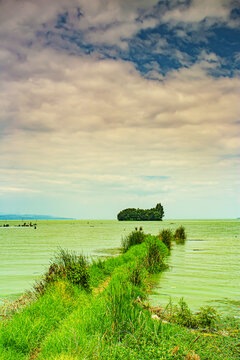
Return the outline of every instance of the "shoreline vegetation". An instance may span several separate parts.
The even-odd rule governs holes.
[[[152,275],[163,272],[167,267],[166,262],[174,240],[180,247],[186,240],[185,228],[180,227],[174,233],[167,229],[163,230],[156,236],[144,233],[142,229],[137,229],[122,239],[122,253],[114,257],[89,261],[85,256],[61,249],[51,262],[49,268],[40,281],[35,284],[33,291],[25,295],[2,310],[2,320],[0,324],[0,360],[11,360],[35,359],[44,360],[110,359],[148,360],[161,359],[197,360],[210,359],[216,360],[239,359],[240,353],[240,319],[219,316],[212,307],[203,307],[196,314],[192,313],[183,299],[176,305],[170,303],[164,308],[150,306],[147,302],[147,296],[152,286]]]

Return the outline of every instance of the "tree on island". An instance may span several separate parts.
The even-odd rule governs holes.
[[[128,208],[123,210],[118,213],[117,218],[120,221],[162,221],[162,219],[164,215],[164,211],[163,206],[159,203],[158,203],[155,208],[147,209],[142,209]]]

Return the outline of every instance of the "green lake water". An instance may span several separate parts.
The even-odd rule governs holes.
[[[143,230],[147,233],[156,234],[163,228],[170,228],[174,230],[181,225],[185,226],[188,238],[185,245],[174,245],[168,260],[169,269],[162,274],[155,277],[155,289],[149,299],[153,305],[164,305],[168,303],[170,296],[175,303],[182,297],[193,310],[198,310],[200,306],[209,305],[216,307],[221,312],[239,316],[240,310],[240,220],[165,220],[161,222],[120,222],[112,220],[94,220],[84,221],[72,220],[54,221],[37,221],[37,228],[13,227],[22,221],[8,221],[11,227],[7,228],[0,227],[0,298],[15,298],[25,291],[31,289],[34,282],[47,268],[50,260],[59,247],[74,250],[89,256],[107,256],[113,253],[112,249],[119,248],[122,238],[137,226],[143,226]]]

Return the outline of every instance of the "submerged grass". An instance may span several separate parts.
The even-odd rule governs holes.
[[[14,315],[11,320],[0,323],[0,359],[9,360],[37,359],[41,360],[104,359],[182,359],[211,359],[216,360],[239,359],[239,333],[240,325],[237,320],[227,321],[219,327],[219,331],[211,332],[213,327],[217,326],[215,315],[212,310],[208,309],[201,310],[198,315],[193,315],[183,301],[175,308],[169,309],[168,318],[161,317],[159,313],[152,313],[144,303],[149,285],[149,277],[151,273],[162,271],[165,267],[164,261],[169,251],[165,244],[156,236],[145,236],[145,241],[138,245],[133,245],[122,255],[104,260],[93,261],[90,266],[85,258],[80,260],[75,255],[64,252],[59,254],[59,259],[53,263],[65,268],[63,275],[54,277],[54,281],[46,282],[44,290],[41,295],[21,312]],[[67,269],[72,269],[75,273],[75,267],[71,264],[79,262],[88,269],[88,286],[82,286],[81,282],[75,281],[75,277],[67,276]],[[209,332],[202,333],[200,323]]]

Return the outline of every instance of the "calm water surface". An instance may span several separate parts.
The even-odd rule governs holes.
[[[109,255],[111,249],[119,247],[122,237],[133,230],[135,226],[143,225],[144,231],[148,233],[157,234],[163,228],[170,228],[174,229],[180,225],[185,226],[189,238],[184,245],[175,245],[168,260],[169,269],[160,276],[156,277],[156,288],[150,298],[151,303],[155,305],[166,304],[171,296],[174,302],[183,297],[194,311],[207,304],[217,307],[223,312],[239,315],[240,301],[240,220],[165,220],[161,222],[119,222],[112,220],[82,221],[68,220],[66,221],[38,221],[37,229],[20,227],[0,228],[0,298],[15,298],[24,291],[30,289],[35,280],[46,270],[50,260],[59,247],[75,250],[90,256],[104,256]],[[10,225],[22,223],[15,221],[9,222]]]

